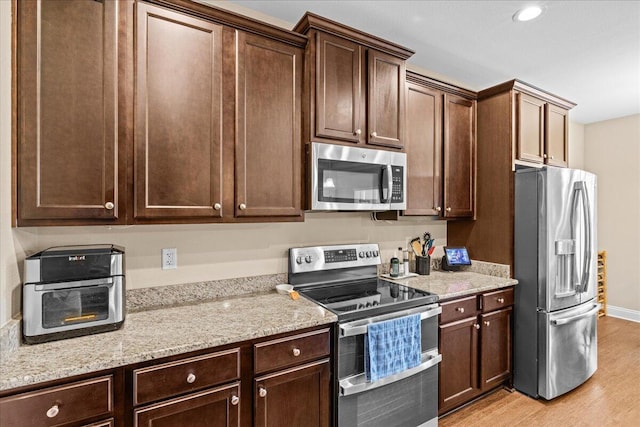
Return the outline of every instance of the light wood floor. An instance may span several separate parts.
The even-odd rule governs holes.
[[[536,400],[517,392],[512,392],[502,389],[462,409],[439,420],[439,427],[457,426],[472,427],[527,426],[582,427],[600,426],[633,427],[640,426],[640,324],[609,317],[601,317],[598,322],[598,368],[595,374],[585,383],[576,389],[551,401]]]

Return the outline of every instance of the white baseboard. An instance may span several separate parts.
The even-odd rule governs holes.
[[[638,322],[640,323],[640,311],[635,310],[631,310],[626,308],[607,305],[606,308],[607,312],[607,316],[618,318],[631,321]]]

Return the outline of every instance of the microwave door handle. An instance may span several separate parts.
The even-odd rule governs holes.
[[[383,168],[381,177],[380,198],[381,203],[390,203],[393,182],[392,171],[392,166],[389,164]],[[386,188],[385,185],[385,174],[386,176]],[[386,191],[386,198],[385,195],[385,189]]]

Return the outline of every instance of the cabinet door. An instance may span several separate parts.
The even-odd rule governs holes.
[[[301,119],[300,115],[301,97],[302,49],[254,35],[238,32],[237,70],[236,177],[235,215],[239,217],[258,217],[301,216],[302,167],[301,146]]]
[[[407,102],[405,152],[407,153],[407,205],[404,215],[438,215],[441,210],[441,166],[442,158],[441,150],[442,142],[441,131],[442,109],[442,92],[412,83],[407,83]]]
[[[545,153],[546,155],[545,162],[550,165],[564,167],[568,167],[568,111],[562,108],[546,103],[545,108],[546,129],[545,134]]]
[[[321,427],[330,425],[330,418],[329,405],[331,393],[330,386],[330,369],[328,359],[268,375],[255,379],[255,407],[254,426],[290,426]]]
[[[220,217],[222,161],[221,150],[222,109],[221,78],[222,51],[221,46],[222,27],[211,23],[143,3],[137,3],[136,42],[136,122],[134,163],[135,179],[135,218],[209,218]]]
[[[17,114],[18,137],[17,158],[18,179],[17,192],[17,207],[18,225],[44,224],[33,220],[81,220],[74,223],[119,223],[124,221],[123,209],[125,192],[125,165],[120,156],[120,146],[123,141],[118,141],[118,89],[122,75],[118,73],[124,50],[119,50],[118,19],[127,11],[120,2],[74,1],[39,1],[17,2],[18,35]]]
[[[231,385],[188,395],[134,410],[134,420],[135,426],[143,427],[171,427],[175,426],[186,427],[200,427],[205,425],[209,427],[240,426],[240,395],[239,382]]]
[[[473,317],[446,324],[440,326],[440,338],[439,347],[443,358],[440,364],[439,391],[439,414],[442,414],[474,397],[479,392],[478,377],[478,330],[477,317]]]
[[[316,78],[315,132],[316,136],[342,140],[357,143],[365,140],[364,117],[363,68],[363,48],[356,43],[338,37],[318,32],[316,46],[317,51]]]
[[[405,82],[406,68],[404,60],[370,49],[368,49],[368,88],[367,109],[368,143],[372,144],[402,148],[404,142],[405,98]]]
[[[475,182],[475,137],[476,103],[477,102],[445,93],[444,98],[444,181],[443,214],[444,218],[472,217],[474,213]]]
[[[481,357],[480,366],[480,370],[481,386],[483,390],[488,390],[500,384],[510,377],[512,370],[511,362],[512,358],[511,352],[512,346],[511,341],[512,331],[511,329],[512,307],[509,308],[481,315],[481,332],[480,353]]]
[[[544,102],[538,99],[522,93],[516,93],[516,102],[517,113],[516,122],[517,131],[516,140],[516,159],[536,163],[543,163],[544,151]]]

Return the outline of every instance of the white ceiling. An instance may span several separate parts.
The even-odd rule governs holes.
[[[307,10],[400,44],[417,52],[408,62],[432,72],[434,78],[445,76],[451,81],[473,90],[480,90],[514,78],[519,79],[579,104],[570,113],[573,121],[585,124],[640,113],[640,1],[361,1],[343,0],[289,1],[229,0],[233,4],[251,9],[290,23],[290,29]],[[546,7],[543,15],[536,20],[524,23],[514,23],[512,17],[517,10],[532,2]]]

